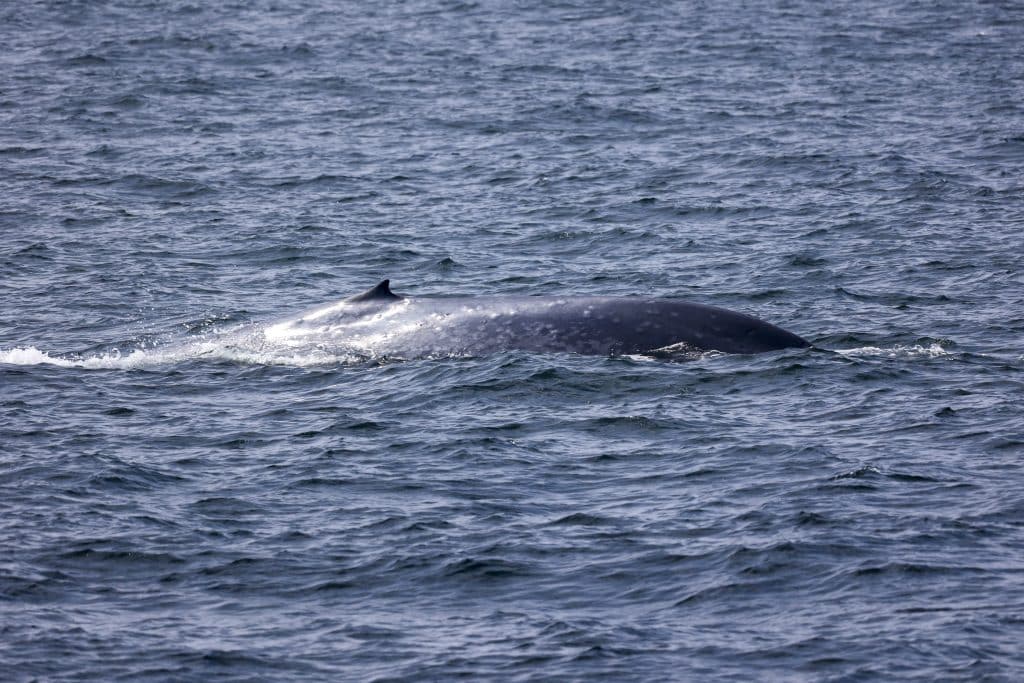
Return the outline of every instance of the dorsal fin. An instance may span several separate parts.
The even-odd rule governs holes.
[[[352,297],[347,300],[349,302],[363,302],[379,300],[396,300],[401,298],[391,292],[389,285],[389,280],[385,279],[372,288],[358,295]]]

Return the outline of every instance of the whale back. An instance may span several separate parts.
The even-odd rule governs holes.
[[[363,293],[267,328],[267,335],[294,343],[311,343],[319,347],[340,346],[373,356],[404,358],[475,356],[505,351],[564,352],[592,355],[646,354],[691,356],[705,352],[752,353],[810,346],[806,340],[757,318],[726,309],[672,299],[613,297],[521,296],[498,297],[407,298],[394,294],[387,279]]]
[[[751,316],[721,308],[677,300],[604,297],[569,298],[557,297],[480,297],[452,299],[408,299],[409,315],[428,322],[407,331],[404,342],[414,347],[431,349],[430,355],[442,353],[444,348],[456,349],[459,355],[478,355],[498,351],[567,352],[594,355],[647,354],[673,347],[684,352],[755,353],[810,345],[807,341],[789,332]]]

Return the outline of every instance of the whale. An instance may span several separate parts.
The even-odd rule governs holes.
[[[670,298],[560,296],[405,297],[393,293],[388,279],[363,292],[266,327],[263,331],[266,341],[287,346],[312,346],[319,350],[344,350],[368,356],[402,359],[475,356],[512,351],[612,356],[637,355],[672,358],[690,358],[708,353],[750,354],[811,346],[801,337],[755,317],[723,308]]]
[[[404,359],[431,357],[476,356],[509,351],[544,353],[560,352],[593,355],[642,355],[684,358],[711,352],[730,353],[758,353],[811,346],[807,340],[745,313],[683,300],[635,297],[551,296],[405,297],[393,293],[388,279],[369,290],[265,327],[262,332],[266,344],[323,349],[342,349],[370,356]]]
[[[314,347],[318,349],[341,349],[369,356],[401,359],[476,356],[512,351],[612,356],[631,355],[686,358],[707,353],[750,354],[811,346],[806,339],[752,316],[718,307],[669,298],[570,296],[403,297],[391,291],[390,280],[384,280],[364,292],[264,327],[264,341],[275,345]]]

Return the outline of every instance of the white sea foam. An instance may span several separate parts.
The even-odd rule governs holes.
[[[0,363],[25,366],[43,365],[94,370],[105,369],[131,370],[159,367],[199,359],[205,359],[255,365],[277,365],[301,367],[347,364],[363,361],[367,358],[355,353],[309,346],[297,348],[291,345],[267,344],[260,334],[245,339],[214,337],[124,351],[117,349],[104,353],[90,354],[58,354],[30,346],[0,349]]]
[[[32,346],[7,349],[0,349],[0,363],[19,365],[39,365],[43,364],[69,368],[73,367],[91,369],[128,369],[140,367],[153,363],[153,354],[145,350],[132,350],[125,353],[115,350],[108,353],[89,356],[52,354]]]
[[[887,348],[872,346],[868,346],[849,349],[841,349],[834,351],[842,356],[867,357],[910,358],[919,357],[932,358],[950,356],[954,355],[938,343],[934,343],[928,346],[922,345],[895,345]]]

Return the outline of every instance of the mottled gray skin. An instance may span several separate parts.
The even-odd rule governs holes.
[[[353,346],[362,346],[375,354],[399,357],[419,357],[465,355],[473,356],[511,350],[607,355],[713,351],[744,354],[810,346],[805,339],[750,316],[720,308],[668,299],[595,297],[534,297],[406,298],[393,295],[386,280],[369,290],[329,309],[322,309],[292,323],[292,329],[313,328],[326,329],[339,340],[347,333]]]

